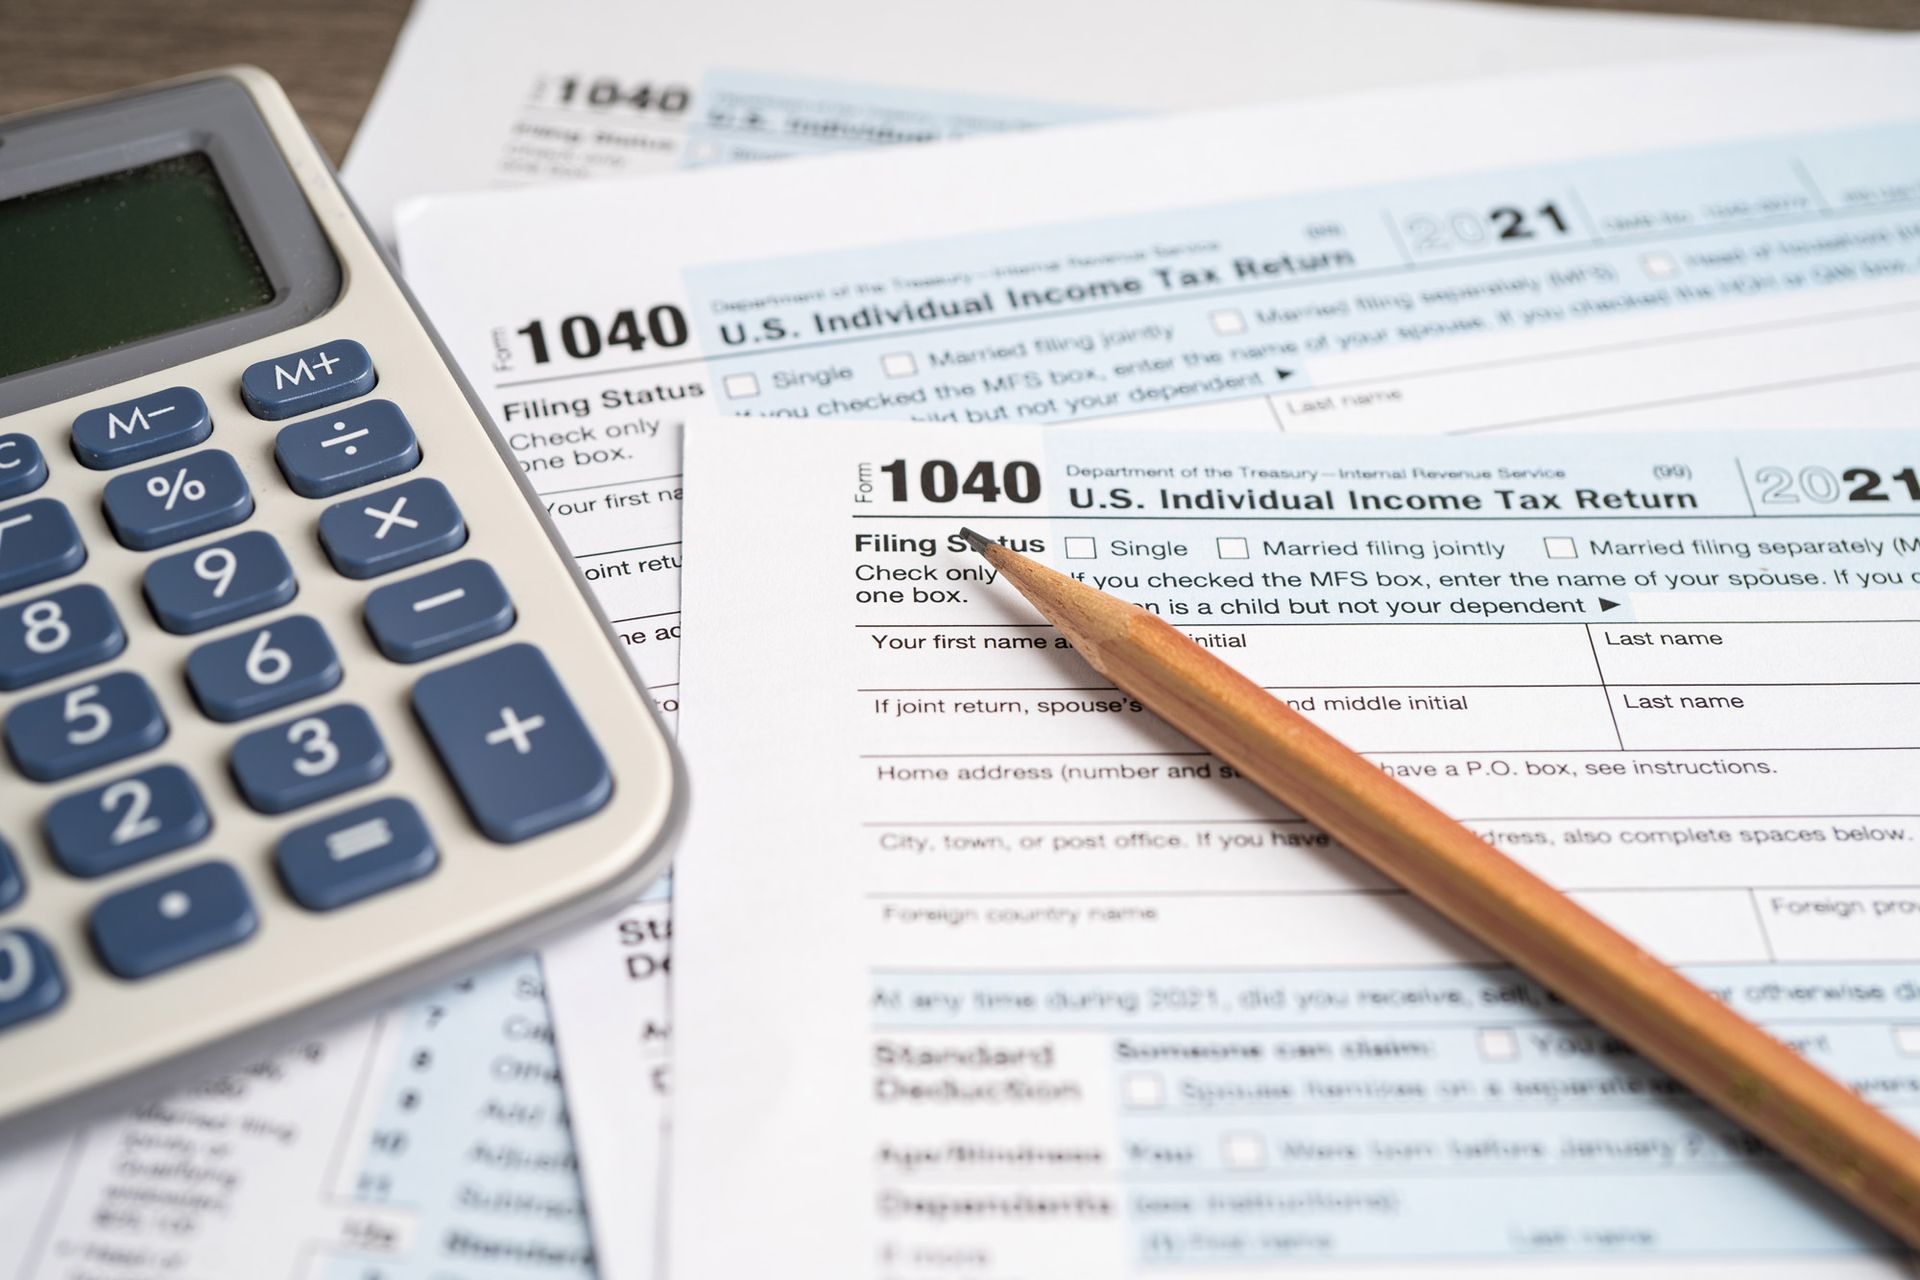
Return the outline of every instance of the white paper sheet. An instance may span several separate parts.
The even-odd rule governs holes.
[[[1898,224],[1898,206],[1863,203],[1862,174],[1902,172],[1908,139],[1872,126],[1910,112],[1907,43],[1854,61],[1515,84],[1346,101],[1338,139],[1313,130],[1325,112],[1278,109],[1175,123],[1143,123],[762,171],[732,170],[567,191],[509,193],[430,202],[401,231],[416,286],[607,598],[645,678],[677,709],[677,420],[690,405],[808,417],[843,412],[1062,417],[1124,412],[1137,423],[1167,404],[1169,420],[1260,429],[1458,431],[1565,423],[1799,425],[1821,411],[1858,423],[1910,421],[1913,281],[1878,268],[1872,243],[1805,234],[1829,222]],[[658,1039],[660,984],[630,978],[633,947],[604,930],[550,953],[564,1057],[602,1064]],[[1253,280],[1188,290],[1143,269],[1137,307],[1038,306],[957,327],[883,312],[977,293],[974,276],[1088,288],[1167,246],[1220,245],[1166,258],[1233,274],[1235,257],[1250,256]],[[652,1242],[633,1207],[656,1167],[632,1128],[656,1095],[638,1086],[577,1096],[591,1194],[614,1194],[620,1209],[596,1215],[606,1258],[645,1257]],[[1298,245],[1298,265],[1343,248],[1375,288],[1344,317],[1312,311],[1318,281],[1258,276]],[[1752,273],[1726,253],[1771,226],[1795,227],[1791,270]],[[841,324],[832,342],[757,343],[771,321],[784,333]],[[1845,133],[1803,149],[1823,175],[1811,188],[1787,135]],[[1513,101],[1561,103],[1512,128]],[[1581,103],[1632,101],[1639,111],[1596,118]],[[1501,241],[1507,209],[1517,203],[1524,235]],[[651,1061],[628,1059],[632,1081],[654,1079]],[[1090,364],[1106,385],[1075,389]],[[1553,198],[1588,203],[1570,219]],[[1425,179],[1398,183],[1413,157]]]
[[[1920,642],[1920,430],[1509,436],[1468,439],[825,423],[718,418],[689,428],[684,743],[699,796],[680,877],[679,1071],[703,1084],[676,1099],[672,1235],[675,1274],[843,1277],[1557,1275],[1844,1277],[1907,1275],[1904,1252],[1522,976],[1492,959],[1103,681],[954,534],[962,523],[1158,612],[1905,1120],[1920,1123],[1920,882],[1912,758],[1920,745],[1912,656]]]

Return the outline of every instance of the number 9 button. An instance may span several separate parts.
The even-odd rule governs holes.
[[[143,592],[156,619],[165,629],[176,634],[192,634],[281,606],[295,597],[297,586],[290,563],[271,533],[251,530],[212,544],[160,558],[146,568]]]

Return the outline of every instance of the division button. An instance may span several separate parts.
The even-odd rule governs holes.
[[[184,768],[166,763],[60,799],[50,807],[44,820],[45,833],[55,861],[69,874],[82,877],[100,876],[195,843],[208,836],[212,822],[202,796]]]
[[[321,624],[310,616],[298,615],[277,619],[265,626],[212,641],[194,650],[187,658],[187,680],[201,709],[214,720],[233,721],[260,714],[327,691],[339,684],[342,674],[339,659]]]
[[[281,606],[295,597],[297,586],[291,565],[273,535],[257,529],[153,561],[144,574],[144,589],[148,604],[160,626],[176,634],[191,634]]]
[[[138,462],[204,442],[211,434],[212,424],[206,400],[194,389],[182,386],[157,391],[131,400],[82,412],[72,422],[70,444],[77,459],[91,469],[110,469]]]
[[[458,548],[466,541],[466,529],[459,510],[446,486],[437,480],[423,477],[374,493],[335,503],[320,514],[320,538],[335,568],[346,577],[364,579],[395,571]]]
[[[36,781],[55,781],[155,747],[165,739],[169,728],[146,680],[131,672],[114,672],[90,682],[16,704],[7,715],[3,726],[7,747],[20,771]]]
[[[230,757],[233,776],[247,802],[259,812],[274,814],[321,801],[384,777],[390,764],[381,738],[369,715],[356,705],[342,704],[247,734],[235,743]]]
[[[205,450],[143,470],[116,476],[105,485],[103,497],[106,514],[118,541],[133,550],[150,550],[246,520],[253,510],[253,498],[233,456],[221,450]]]
[[[488,563],[467,559],[376,590],[367,597],[364,614],[368,629],[383,654],[397,662],[419,662],[502,633],[513,624],[516,614],[502,582]]]
[[[89,929],[96,952],[107,969],[121,978],[145,978],[241,942],[256,932],[257,918],[251,899],[237,872],[224,862],[200,863],[105,898],[93,907]]]
[[[328,497],[400,474],[418,465],[421,456],[414,432],[398,405],[386,400],[372,400],[282,428],[275,439],[275,459],[294,492],[310,498]]]
[[[76,571],[86,561],[86,550],[79,531],[65,505],[55,499],[43,498],[0,509],[0,593],[18,590]]]
[[[33,438],[19,433],[0,434],[0,502],[21,496],[40,488],[48,479],[48,471],[44,456]]]
[[[439,855],[415,806],[403,799],[389,797],[299,828],[281,838],[274,857],[283,884],[294,901],[312,911],[333,910],[421,878],[436,868]]]
[[[23,928],[0,929],[0,1031],[51,1012],[65,999],[66,987],[59,965],[51,949],[37,933]]]
[[[613,784],[603,755],[545,657],[532,645],[516,644],[426,675],[414,685],[413,708],[476,823],[489,838],[506,843],[524,840],[594,813],[608,801]]]
[[[241,375],[241,396],[249,411],[260,419],[279,420],[322,408],[369,393],[377,383],[371,358],[362,344],[349,340],[339,340],[249,365]]]
[[[0,609],[0,689],[15,690],[112,659],[125,648],[125,635],[113,606],[101,587],[82,582],[38,598]]]

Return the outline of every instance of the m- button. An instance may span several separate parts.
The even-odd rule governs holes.
[[[258,418],[276,420],[319,409],[369,393],[376,385],[376,374],[370,356],[362,344],[349,340],[341,340],[258,362],[246,367],[241,376],[241,396],[249,411]]]
[[[524,840],[597,812],[608,800],[613,785],[604,756],[545,657],[532,645],[516,644],[424,676],[413,688],[413,708],[474,821],[488,837],[506,844]]]

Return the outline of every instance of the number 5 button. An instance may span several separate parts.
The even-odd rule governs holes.
[[[341,667],[333,647],[319,623],[309,616],[292,616],[276,620],[269,625],[204,644],[187,657],[187,676],[196,699],[208,716],[218,721],[235,721],[329,691],[341,681]]]
[[[38,781],[54,781],[156,747],[167,735],[167,723],[149,687],[139,675],[118,671],[90,683],[17,704],[7,716],[4,731],[8,748],[21,772]]]
[[[532,645],[516,644],[424,676],[413,686],[412,705],[474,820],[487,836],[502,843],[522,841],[595,812],[608,801],[613,784],[603,755],[545,657]]]

